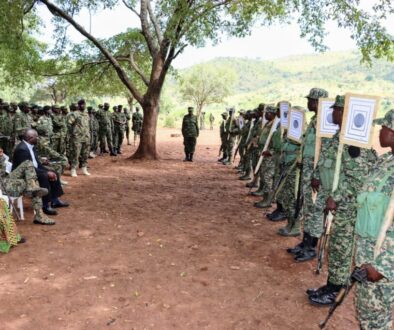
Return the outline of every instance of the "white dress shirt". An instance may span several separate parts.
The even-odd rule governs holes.
[[[34,145],[29,144],[29,143],[24,140],[23,141],[26,145],[28,148],[29,149],[32,160],[33,165],[36,169],[38,166],[38,165],[37,161],[35,157],[34,150],[33,152]]]

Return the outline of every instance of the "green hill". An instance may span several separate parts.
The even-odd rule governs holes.
[[[385,111],[394,106],[394,63],[378,60],[369,66],[360,62],[360,57],[357,52],[329,52],[322,54],[293,56],[269,61],[241,58],[217,58],[205,63],[217,67],[231,68],[237,72],[238,78],[232,95],[219,104],[212,105],[205,108],[206,113],[212,112],[218,120],[220,114],[227,106],[233,106],[237,109],[253,109],[261,102],[268,103],[273,103],[283,100],[288,100],[294,105],[305,105],[305,96],[312,87],[321,87],[327,89],[331,97],[348,92],[382,96],[381,112]],[[163,95],[162,110],[166,116],[161,116],[161,124],[169,126],[174,121],[178,124],[178,120],[184,112],[186,105],[179,96],[176,78],[170,78],[167,82]],[[180,76],[190,68],[186,68],[177,72]]]

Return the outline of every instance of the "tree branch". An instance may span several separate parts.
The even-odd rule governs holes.
[[[158,22],[156,17],[151,7],[150,0],[147,0],[147,7],[150,19],[154,27],[158,41],[159,45],[161,43],[163,39]]]
[[[147,1],[149,0],[141,0],[140,19],[141,23],[142,33],[147,43],[148,48],[150,53],[152,57],[156,56],[158,50],[152,35],[150,29],[148,18],[148,6]]]
[[[142,71],[137,65],[134,60],[133,54],[134,53],[130,52],[129,57],[129,61],[130,65],[134,70],[140,77],[144,83],[147,87],[149,86],[149,82],[145,75]]]
[[[89,33],[80,25],[68,14],[54,4],[47,0],[39,0],[46,5],[50,12],[54,15],[62,18],[69,22],[74,28],[93,43],[101,52],[108,60],[112,65],[116,71],[119,77],[124,84],[138,101],[142,102],[143,98],[141,94],[129,79],[126,73],[120,65],[116,59],[104,45]]]
[[[123,4],[130,10],[140,18],[140,14],[134,9],[136,8],[134,8],[125,1],[127,0],[122,0]]]

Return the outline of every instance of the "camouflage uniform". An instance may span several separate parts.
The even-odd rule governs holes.
[[[36,129],[39,136],[49,144],[53,133],[53,127],[52,120],[49,116],[45,115],[42,115],[38,120],[36,125]]]
[[[215,118],[211,112],[209,117],[210,125],[210,130],[213,130],[213,126]]]
[[[338,188],[336,190],[333,197],[337,205],[335,217],[331,229],[331,233],[328,252],[328,282],[335,285],[346,285],[351,272],[354,236],[354,232],[356,219],[357,201],[356,200],[357,194],[362,188],[366,178],[369,176],[369,171],[377,159],[376,155],[372,150],[349,146],[345,145],[343,150],[340,175]],[[335,137],[338,142],[339,136],[339,132]]]
[[[239,127],[237,121],[231,115],[230,118],[226,121],[225,125],[226,131],[227,132],[226,137],[225,148],[227,156],[227,161],[225,161],[226,164],[230,164],[232,163],[233,151],[236,138],[239,133]]]
[[[199,130],[197,116],[190,114],[183,116],[182,129],[182,133],[184,140],[184,150],[187,159],[192,158],[195,151],[195,149],[197,138],[199,135]]]
[[[91,144],[91,148],[90,150],[94,153],[96,153],[98,148],[99,128],[99,123],[96,117],[96,115],[93,111],[93,113],[89,114],[89,120],[90,134]]]
[[[100,148],[102,153],[106,149],[106,145],[107,143],[109,149],[113,151],[112,129],[112,125],[111,114],[110,112],[103,109],[97,112],[97,118],[99,125],[99,134]]]
[[[67,126],[64,115],[60,113],[54,113],[52,117],[53,131],[53,133],[51,139],[51,143],[53,150],[62,155],[64,155],[66,151],[65,142],[66,144],[66,138]]]
[[[3,178],[4,188],[3,194],[5,191],[9,196],[14,197],[18,197],[22,195],[32,191],[38,188],[39,186],[35,169],[31,161],[25,161],[22,163],[8,175],[6,174],[5,170],[6,166],[5,159],[4,156],[0,161],[0,176]],[[32,197],[32,207],[35,212],[35,220],[43,220],[44,217],[42,211],[42,198],[37,196],[38,197]]]
[[[288,222],[287,226],[291,229],[294,224],[295,219],[294,219],[296,199],[296,194],[295,190],[296,184],[296,173],[297,169],[295,165],[296,160],[299,156],[301,149],[300,145],[284,137],[282,148],[282,152],[281,161],[282,173],[286,174],[282,187],[283,187],[277,194],[277,202],[283,206]]]
[[[127,142],[128,145],[130,145],[130,123],[131,117],[129,112],[127,111],[124,112],[126,119],[126,123],[125,130]]]
[[[31,128],[32,122],[32,118],[29,113],[19,112],[17,112],[14,117],[14,133],[16,138],[17,138],[23,134],[25,130]]]
[[[90,150],[90,142],[89,119],[89,115],[84,111],[78,111],[70,112],[68,119],[68,124],[71,130],[70,133],[70,159],[71,168],[75,170],[78,166],[79,162],[82,168],[87,168],[87,162]]]
[[[138,135],[139,136],[141,134],[143,122],[143,117],[141,113],[139,112],[135,112],[132,116],[132,129],[134,133],[134,143],[136,140]]]
[[[249,132],[251,132],[252,122],[249,118],[248,120],[246,120],[245,124],[242,128],[240,134],[239,150],[240,160],[240,167],[244,168],[244,161],[245,151],[247,139],[249,135]]]
[[[376,282],[357,283],[356,290],[356,306],[361,329],[373,329],[392,330],[392,313],[394,301],[394,226],[391,218],[391,224],[386,232],[379,254],[375,258],[374,253],[375,245],[383,224],[386,210],[389,204],[390,198],[394,191],[394,158],[392,152],[381,156],[374,166],[371,170],[367,180],[357,196],[357,221],[355,230],[357,241],[355,258],[355,262],[357,266],[369,264],[383,276],[383,279]],[[375,123],[394,129],[394,110],[390,110],[383,118],[375,120]]]
[[[12,156],[11,141],[13,133],[13,122],[10,120],[11,118],[8,112],[4,109],[0,115],[0,134],[4,136],[0,138],[0,148],[2,148],[5,154],[6,154],[10,157]]]
[[[222,113],[222,116],[223,120],[220,126],[220,134],[221,144],[220,151],[221,149],[223,153],[223,157],[220,159],[222,160],[227,158],[227,156],[225,148],[225,144],[227,136],[225,124],[226,123],[228,114],[225,112],[226,113]]]
[[[120,152],[124,137],[124,133],[126,121],[127,121],[126,116],[123,112],[116,112],[114,113],[113,113],[114,133],[114,137],[113,144],[119,153]]]
[[[39,137],[37,141],[37,152],[40,158],[41,163],[43,163],[42,158],[46,158],[49,162],[49,165],[45,167],[52,171],[56,172],[59,177],[63,174],[66,167],[68,163],[68,160],[66,156],[59,153],[54,150],[51,146],[47,139]]]

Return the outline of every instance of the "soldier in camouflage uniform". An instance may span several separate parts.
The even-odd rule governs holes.
[[[52,171],[56,173],[60,180],[63,185],[68,183],[61,179],[61,177],[63,174],[68,163],[68,160],[66,156],[59,153],[54,150],[48,140],[40,136],[37,140],[37,151],[39,158],[40,156],[40,161],[47,169]]]
[[[227,159],[223,160],[223,165],[232,165],[233,151],[236,138],[239,133],[240,129],[237,120],[233,117],[235,110],[230,108],[229,113],[229,117],[225,125],[226,131],[227,133],[225,145],[226,155],[227,153]]]
[[[255,206],[259,208],[270,208],[273,198],[273,190],[275,174],[279,162],[281,146],[281,138],[280,129],[276,127],[276,131],[272,135],[271,139],[268,146],[268,149],[261,154],[264,156],[261,166],[260,171],[260,185],[258,190],[258,194],[255,193],[251,195],[261,196],[263,197],[261,201],[255,203]],[[275,118],[278,114],[279,110],[277,107],[267,105],[265,115],[267,122],[266,127],[271,130],[272,125]]]
[[[20,110],[20,112],[15,113],[14,123],[15,137],[19,139],[23,134],[25,130],[31,128],[32,120],[32,118],[29,112],[30,112],[29,105],[25,102],[21,102],[18,106]]]
[[[375,123],[382,125],[379,138],[381,147],[391,147],[391,152],[382,155],[372,170],[357,198],[358,203],[356,232],[357,238],[357,245],[355,262],[357,266],[366,269],[368,282],[363,283],[357,283],[356,292],[356,306],[361,329],[373,329],[392,330],[392,314],[394,302],[394,227],[392,217],[388,226],[384,227],[384,216],[389,204],[390,197],[394,191],[394,160],[393,156],[394,148],[394,110],[390,110],[384,118],[375,120]],[[380,232],[383,240],[380,248],[374,256],[374,251]],[[381,228],[388,228],[385,233]]]
[[[215,118],[211,112],[209,118],[210,126],[210,130],[213,130],[213,127]]]
[[[89,115],[85,112],[86,104],[83,99],[78,102],[78,111],[71,112],[68,118],[68,124],[70,128],[70,152],[71,174],[72,177],[76,177],[78,164],[81,164],[82,173],[87,176],[91,174],[87,171],[88,158],[90,150],[90,140],[89,119]]]
[[[125,130],[127,142],[127,145],[131,145],[130,140],[130,123],[131,117],[129,112],[127,108],[125,108],[123,109],[126,119],[126,123]]]
[[[252,126],[252,116],[251,111],[247,111],[244,116],[245,120],[245,123],[240,131],[239,153],[240,157],[240,161],[238,166],[237,167],[237,168],[241,174],[245,165],[244,163],[245,159],[244,160],[245,155],[245,151],[246,143],[251,132]]]
[[[40,116],[36,124],[36,128],[37,132],[43,141],[44,139],[47,144],[50,144],[50,142],[53,132],[53,125],[52,120],[50,115],[51,113],[51,107],[47,105],[38,111]]]
[[[260,115],[255,111],[251,111],[250,113],[250,117],[249,124],[250,122],[249,130],[247,134],[243,148],[243,153],[242,162],[243,160],[242,174],[239,178],[240,180],[244,180],[246,181],[251,179],[251,173],[252,169],[251,164],[252,152],[251,144],[253,135],[259,120],[258,116]]]
[[[124,137],[124,133],[126,122],[127,120],[125,115],[122,111],[122,105],[119,105],[113,114],[114,134],[114,149],[115,147],[118,154],[122,154],[121,149]]]
[[[370,170],[376,162],[377,158],[374,150],[345,145],[343,150],[342,157],[338,188],[328,198],[326,204],[326,210],[335,211],[335,218],[331,227],[330,239],[328,253],[328,275],[327,284],[316,290],[308,290],[309,300],[312,304],[323,305],[332,305],[341,287],[347,285],[351,272],[354,245],[355,227],[357,207],[357,194],[362,189],[365,179],[369,176]],[[335,107],[333,113],[333,121],[341,127],[342,124],[343,108],[339,107]],[[339,143],[339,132],[332,138],[331,147],[337,150]],[[330,151],[335,154],[335,150]]]
[[[53,133],[51,139],[51,145],[53,149],[53,150],[62,155],[66,154],[65,153],[65,137],[67,129],[67,124],[66,124],[64,116],[60,107],[56,105],[55,104],[52,108],[52,115]]]
[[[141,113],[140,114],[140,110],[137,106],[136,108],[136,112],[132,114],[132,129],[134,133],[134,143],[135,145],[138,136],[140,136],[142,130],[143,122],[143,117]]]
[[[188,114],[183,117],[182,128],[182,133],[184,140],[184,147],[185,157],[184,161],[188,161],[192,162],[196,144],[199,134],[199,130],[197,117],[193,113],[193,107],[188,107]]]
[[[107,144],[111,155],[112,156],[116,156],[116,153],[113,147],[112,138],[112,121],[111,114],[109,111],[109,104],[104,102],[104,107],[97,112],[97,119],[99,123],[99,132],[100,150],[100,154],[107,153],[106,146]]]
[[[220,133],[221,143],[220,150],[223,154],[223,156],[219,159],[217,160],[220,162],[227,158],[227,156],[225,148],[226,137],[227,137],[225,125],[226,122],[228,117],[228,113],[227,112],[223,112],[221,115],[223,120],[220,126]]]
[[[98,121],[96,117],[96,112],[94,108],[90,107],[88,107],[89,121],[90,132],[91,146],[90,151],[89,158],[95,158],[98,147],[98,143],[99,125]]]
[[[13,136],[13,122],[11,117],[9,113],[10,109],[10,107],[8,103],[2,103],[1,108],[2,106],[2,112],[0,116],[0,146],[4,151],[4,153],[8,155],[10,158],[12,155],[12,150],[11,148]]]
[[[9,196],[13,197],[17,197],[24,195],[32,198],[32,207],[35,212],[34,219],[34,224],[40,224],[51,225],[56,223],[47,217],[43,212],[42,207],[43,206],[41,197],[48,195],[48,190],[39,186],[35,169],[31,161],[26,161],[22,163],[15,169],[11,173],[7,174],[6,169],[6,160],[1,149],[0,154],[0,176],[4,185],[2,188],[3,192]]]

